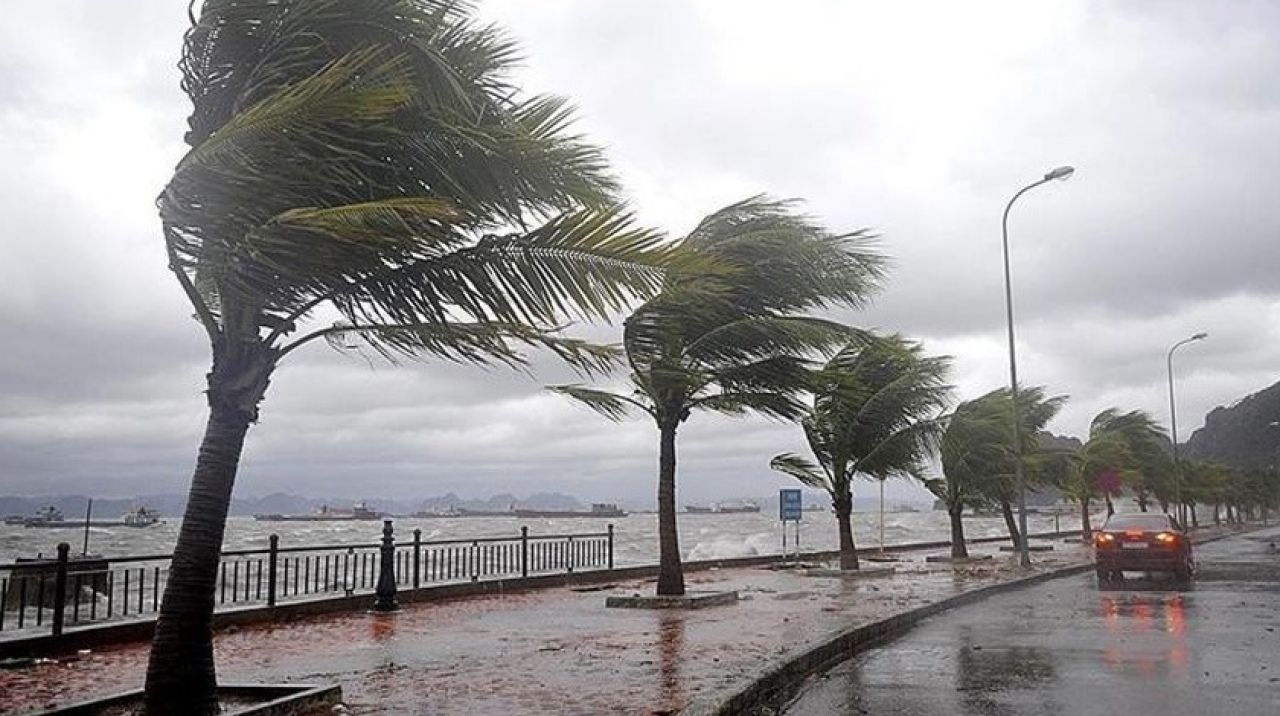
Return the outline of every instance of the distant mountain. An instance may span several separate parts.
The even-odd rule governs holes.
[[[1272,423],[1280,423],[1280,382],[1243,398],[1228,406],[1219,406],[1207,414],[1204,427],[1193,432],[1182,453],[1187,456],[1238,465],[1264,467],[1280,463],[1280,425],[1272,427]]]

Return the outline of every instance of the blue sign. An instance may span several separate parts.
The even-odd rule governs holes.
[[[799,489],[780,489],[779,494],[779,515],[781,521],[800,521],[802,516],[802,491]]]

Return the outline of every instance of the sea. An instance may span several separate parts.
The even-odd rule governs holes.
[[[396,541],[411,541],[413,529],[421,529],[423,541],[518,536],[522,527],[528,527],[530,535],[600,533],[611,523],[615,531],[615,564],[621,566],[657,563],[657,514],[639,513],[615,518],[557,518],[533,519],[502,516],[455,518],[393,517]],[[783,531],[776,512],[765,510],[757,513],[682,513],[677,516],[681,551],[685,560],[717,559],[782,553]],[[223,549],[267,548],[270,535],[278,534],[281,547],[371,544],[381,539],[380,521],[282,522],[258,521],[251,517],[233,517],[228,520]],[[107,557],[168,554],[173,549],[181,519],[169,518],[151,527],[95,526],[89,528],[87,553]],[[19,525],[0,525],[0,563],[12,562],[19,557],[53,556],[59,542],[68,542],[74,555],[86,550],[84,528],[32,528]],[[885,544],[943,540],[949,539],[949,521],[945,511],[885,512],[882,533]],[[838,544],[835,516],[826,511],[805,512],[798,528],[801,551],[831,550]],[[878,511],[854,513],[853,526],[855,542],[862,550],[880,545],[881,525]],[[1064,513],[1060,515],[1029,514],[1029,528],[1033,532],[1079,529],[1078,514]],[[996,536],[1007,534],[1001,517],[965,516],[966,537]],[[787,525],[788,552],[795,549],[796,525]]]

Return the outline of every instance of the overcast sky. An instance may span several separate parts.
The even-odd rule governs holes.
[[[481,15],[506,27],[526,48],[525,87],[572,96],[583,117],[580,127],[606,147],[642,220],[678,236],[719,206],[760,192],[807,199],[807,209],[834,229],[874,228],[896,266],[875,307],[847,319],[920,338],[932,352],[954,355],[958,398],[973,397],[1007,382],[999,216],[1011,193],[1061,163],[1078,167],[1074,179],[1041,187],[1019,201],[1010,222],[1022,380],[1072,397],[1051,428],[1079,436],[1103,407],[1143,408],[1168,421],[1164,353],[1174,341],[1201,330],[1211,339],[1178,351],[1179,406],[1184,440],[1210,410],[1280,379],[1280,273],[1277,269],[1277,170],[1280,166],[1280,4],[1265,2],[771,2],[660,0],[498,0],[482,3]],[[0,493],[82,492],[105,496],[185,491],[203,425],[207,345],[166,266],[153,200],[181,154],[187,103],[175,68],[187,3],[175,0],[3,0],[0,54]],[[550,361],[539,360],[537,378],[442,364],[373,365],[315,344],[280,368],[246,448],[237,495],[284,491],[354,497],[564,490],[584,498],[646,500],[655,492],[656,432],[648,422],[613,425],[540,387],[573,377]],[[794,426],[698,414],[680,433],[680,500],[767,494],[786,483],[766,468],[771,454],[803,447]],[[890,494],[921,494],[903,483]]]

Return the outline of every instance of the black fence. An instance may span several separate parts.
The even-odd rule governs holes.
[[[588,570],[613,569],[614,525],[599,533],[531,535],[524,526],[517,536],[424,541],[416,528],[411,540],[395,542],[390,520],[384,522],[382,542],[323,546],[282,545],[274,534],[267,549],[222,551],[214,597],[217,610],[245,606],[275,606],[278,602],[375,593],[386,562],[389,578],[397,589],[463,582],[489,581]],[[47,631],[57,636],[69,627],[147,616],[159,611],[172,555],[143,555],[119,557],[71,557],[66,543],[58,545],[58,558],[29,560],[0,565],[0,638],[20,638]]]

